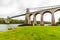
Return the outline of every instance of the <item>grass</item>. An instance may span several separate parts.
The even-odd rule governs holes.
[[[31,26],[27,26],[23,27],[20,27],[15,30],[11,30],[4,32],[0,32],[0,40],[60,40],[60,26],[33,26],[35,27]]]

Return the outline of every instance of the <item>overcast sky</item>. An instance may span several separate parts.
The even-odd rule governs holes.
[[[51,6],[56,5],[60,5],[60,0],[0,0],[0,17],[4,17],[9,16],[19,15],[25,13],[23,11],[27,8],[33,8],[40,7]],[[51,14],[47,13],[44,15],[44,20],[47,21],[51,21]],[[55,16],[56,22],[58,18],[60,14],[59,15],[60,11],[59,11],[55,13]],[[40,15],[38,15],[37,18],[37,20],[40,20]],[[24,19],[24,17],[17,17],[20,19]],[[33,16],[31,19],[32,21]],[[47,15],[47,16],[46,17],[46,15]],[[57,18],[57,16],[58,16],[58,17]],[[48,18],[47,19],[47,17],[48,17]]]

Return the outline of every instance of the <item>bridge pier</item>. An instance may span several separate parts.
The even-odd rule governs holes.
[[[31,24],[29,14],[30,13],[28,7],[27,9],[25,19],[25,24],[28,24],[26,25]]]
[[[37,15],[33,14],[33,26],[37,24],[36,21],[36,16]]]
[[[55,24],[55,22],[54,13],[52,13],[52,22],[51,23],[53,27]]]
[[[41,14],[41,18],[40,25],[43,26],[44,26],[43,15],[44,14]]]
[[[8,15],[7,18],[5,21],[5,23],[9,24],[10,22],[10,17]]]

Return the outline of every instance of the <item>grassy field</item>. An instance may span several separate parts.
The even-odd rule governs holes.
[[[24,27],[20,27],[15,30],[11,30],[4,32],[0,32],[0,40],[60,40],[60,27],[58,26],[33,26],[35,27],[31,26],[26,26]]]

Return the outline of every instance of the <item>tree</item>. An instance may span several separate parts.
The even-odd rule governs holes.
[[[4,21],[4,18],[0,18],[0,24],[6,23]]]
[[[60,18],[59,17],[58,22],[60,22]]]
[[[60,18],[59,18],[57,23],[55,24],[60,24]]]

